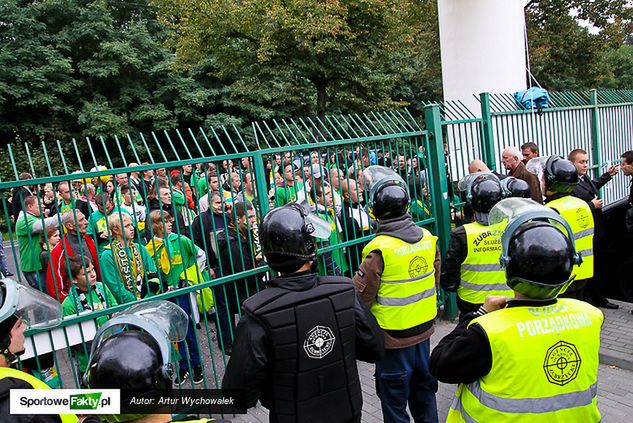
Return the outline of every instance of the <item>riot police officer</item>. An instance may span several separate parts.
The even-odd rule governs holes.
[[[574,248],[572,231],[566,221],[550,209],[525,203],[525,199],[505,199],[491,211],[491,223],[496,212],[506,215],[503,221],[509,222],[502,236],[502,257],[508,284],[516,293],[516,299],[490,295],[478,311],[467,315],[448,336],[442,339],[432,353],[430,363],[431,372],[443,383],[460,383],[446,421],[451,422],[487,422],[510,421],[535,423],[576,421],[589,422],[601,421],[596,399],[600,333],[603,315],[600,310],[582,301],[556,298],[575,280],[571,269],[580,259]]]
[[[121,389],[121,415],[101,415],[103,422],[139,422],[164,423],[171,422],[171,409],[163,409],[163,414],[150,414],[159,408],[159,398],[171,398],[175,367],[173,361],[172,345],[185,339],[188,328],[188,317],[180,307],[168,301],[151,301],[134,305],[112,318],[100,328],[94,338],[87,371],[83,377],[83,386],[93,389]],[[225,420],[203,419],[192,417],[182,421],[188,423],[222,422]],[[149,405],[143,405],[142,399],[154,401]],[[142,408],[134,408],[136,403]]]
[[[579,180],[578,172],[573,163],[558,156],[543,157],[543,174],[546,197],[545,205],[555,210],[568,222],[574,234],[575,246],[582,257],[582,262],[573,268],[576,278],[574,283],[564,295],[575,298],[583,299],[583,289],[588,280],[593,277],[594,269],[593,244],[594,230],[594,222],[591,210],[586,202],[572,195],[573,190],[577,187]]]
[[[319,277],[314,273],[317,262],[316,238],[328,238],[331,226],[325,221],[316,217],[306,204],[292,203],[266,213],[260,227],[260,239],[266,263],[281,275],[269,281],[268,287],[246,300],[242,305],[243,315],[238,325],[233,350],[222,383],[223,389],[238,389],[246,392],[247,407],[253,407],[259,399],[264,407],[270,409],[270,422],[359,422],[361,417],[362,395],[355,359],[374,362],[381,358],[383,353],[383,340],[375,320],[367,308],[359,301],[351,281],[343,277]]]
[[[490,173],[475,173],[465,177],[457,184],[461,190],[466,192],[467,203],[471,206],[474,213],[474,222],[455,228],[452,232],[446,257],[442,267],[442,272],[440,283],[445,290],[457,292],[457,304],[460,311],[460,319],[467,313],[475,311],[481,306],[488,295],[512,296],[512,292],[505,282],[505,275],[499,261],[501,253],[501,229],[489,225],[488,215],[493,206],[503,199],[504,192],[501,184],[497,177]],[[511,179],[522,182],[527,188],[529,198],[529,187],[524,181],[508,177],[503,180]]]
[[[55,326],[60,323],[62,316],[61,304],[52,298],[38,290],[18,283],[11,279],[5,278],[0,281],[0,421],[20,423],[33,421],[33,415],[10,415],[9,410],[10,389],[51,389],[47,384],[31,375],[19,370],[10,367],[25,350],[25,342],[24,333],[27,328],[34,327],[43,329]],[[77,423],[78,417],[73,414],[65,415],[38,415],[38,422],[47,423]],[[86,423],[99,421],[97,418],[85,419]]]
[[[385,339],[385,357],[376,364],[376,385],[385,422],[409,422],[407,404],[415,422],[434,422],[438,420],[435,393],[437,389],[437,381],[428,371],[430,340],[437,312],[436,289],[440,258],[436,238],[427,230],[416,226],[408,213],[409,195],[407,185],[401,177],[392,170],[381,166],[369,166],[363,173],[363,188],[368,191],[368,209],[379,222],[376,237],[366,245],[363,251],[363,261],[353,280],[365,304],[369,305],[383,332]]]

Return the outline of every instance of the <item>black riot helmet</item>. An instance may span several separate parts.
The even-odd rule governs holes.
[[[268,212],[264,217],[259,229],[259,235],[263,253],[267,263],[273,270],[283,273],[291,273],[299,269],[304,263],[316,261],[317,255],[317,250],[315,238],[328,238],[331,229],[330,224],[310,213],[310,206],[306,204],[291,203],[282,207],[276,208]]]
[[[507,284],[513,290],[533,299],[552,299],[565,291],[575,278],[572,274],[573,265],[581,262],[580,256],[576,253],[572,242],[558,226],[548,221],[535,220],[523,223],[513,229],[507,230],[502,237],[503,251],[501,260],[506,269]],[[573,236],[570,229],[567,234]]]
[[[163,374],[163,361],[158,343],[152,336],[145,332],[137,330],[130,330],[115,334],[108,338],[95,350],[87,380],[88,385],[92,388],[115,388],[133,391],[140,393],[147,393],[157,390],[171,391],[172,380],[169,374]]]
[[[407,213],[409,206],[409,195],[406,189],[402,185],[394,184],[382,188],[374,194],[372,213],[375,218],[382,220],[400,217]]]
[[[579,182],[579,178],[577,170],[573,163],[558,156],[550,156],[547,160],[544,169],[544,175],[546,191],[548,191],[559,194],[570,194]]]
[[[504,192],[504,197],[531,198],[531,193],[529,185],[526,181],[509,176],[501,180],[501,185]]]
[[[18,320],[22,321],[26,328],[36,328],[41,329],[54,327],[62,321],[62,308],[59,302],[38,290],[9,278],[2,278],[0,282],[0,353],[10,362],[14,361],[24,350],[12,353],[9,349],[11,342],[11,331]]]
[[[503,191],[498,179],[481,176],[473,182],[470,193],[470,204],[475,214],[475,220],[483,225],[488,225],[488,214],[493,207],[503,198]]]
[[[383,166],[374,166],[367,167],[363,172],[362,183],[364,189],[369,192],[368,199],[368,208],[373,217],[380,220],[392,219],[400,217],[404,215],[408,212],[410,199],[408,187],[403,178],[391,169]]]
[[[82,379],[83,386],[90,388],[119,388],[126,391],[122,394],[123,402],[130,396],[150,396],[158,390],[170,392],[175,371],[172,361],[174,356],[172,352],[173,344],[186,338],[188,323],[188,316],[180,307],[168,301],[154,300],[133,305],[109,320],[99,328],[93,340],[87,370]]]

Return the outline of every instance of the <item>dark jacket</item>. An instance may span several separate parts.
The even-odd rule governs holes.
[[[23,186],[18,187],[14,187],[11,192],[11,204],[12,214],[15,222],[17,222],[18,217],[22,209],[23,205],[23,201],[26,196],[32,195],[32,192],[27,188]]]
[[[633,234],[633,176],[630,180],[629,185],[630,190],[629,197],[629,202],[628,207],[625,214],[625,228],[629,234]]]
[[[611,175],[607,171],[596,180],[592,180],[586,175],[580,178],[578,185],[573,189],[572,195],[585,201],[586,201],[591,210],[594,221],[594,242],[601,242],[604,236],[602,212],[602,209],[597,209],[591,201],[596,197],[600,198],[599,190],[608,182],[612,179]]]
[[[484,330],[479,325],[475,324],[468,327],[469,323],[479,315],[475,313],[467,313],[451,333],[444,337],[433,350],[429,362],[429,369],[432,375],[436,377],[440,382],[455,384],[461,383],[468,384],[476,381],[489,373],[492,367],[492,354],[489,340]],[[537,302],[526,300],[518,300],[514,299],[509,301],[507,307],[525,306],[524,307],[536,306],[540,307],[556,303],[556,299],[545,302]]]
[[[456,292],[461,280],[461,265],[466,258],[468,252],[466,232],[463,225],[452,230],[450,237],[449,244],[445,259],[442,262],[442,268],[440,280],[440,284],[443,289],[450,292]]]
[[[270,335],[259,319],[246,311],[238,325],[237,332],[232,355],[227,367],[222,384],[222,389],[239,389],[245,391],[246,401],[246,407],[253,407],[259,398],[271,396],[271,382],[272,378],[271,369],[274,365],[269,343]],[[376,362],[381,359],[384,353],[383,341],[378,324],[370,312],[361,302],[355,294],[354,306],[355,352],[356,359],[368,362]],[[301,292],[312,289],[317,283],[317,276],[310,272],[305,272],[287,275],[271,280],[269,286],[279,288],[287,291],[287,295],[297,295]],[[336,422],[336,409],[330,409],[332,422]],[[340,278],[342,283],[352,283],[346,278]],[[266,290],[259,294],[265,295]],[[339,376],[344,379],[345,374]]]
[[[235,228],[230,225],[217,235],[218,241],[218,249],[219,267],[216,277],[228,276],[255,268],[254,249],[252,242],[252,234],[250,240],[247,234],[238,233]],[[249,297],[260,291],[263,286],[260,286],[260,276],[256,275],[225,284],[229,305],[234,312],[237,313],[243,302]]]
[[[515,177],[515,178],[523,180],[528,183],[530,190],[531,195],[531,199],[535,201],[540,204],[544,203],[542,194],[541,185],[538,176],[530,172],[522,162],[519,162],[518,166],[515,169],[510,175]]]
[[[88,203],[84,201],[79,199],[75,199],[75,209],[81,211],[87,219],[90,215],[92,210]],[[49,216],[53,216],[59,212],[60,206],[59,202],[54,202],[50,209]]]
[[[217,247],[217,235],[225,229],[225,225],[228,224],[230,217],[224,214],[218,214],[212,213],[212,209],[210,208],[196,217],[193,221],[190,228],[193,242],[207,253],[207,266],[215,272],[219,277],[219,262],[214,251]]]

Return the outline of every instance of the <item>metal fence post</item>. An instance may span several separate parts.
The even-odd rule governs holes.
[[[269,211],[270,207],[268,195],[268,188],[266,185],[266,177],[265,173],[267,170],[265,166],[265,161],[261,152],[255,152],[253,159],[253,167],[255,175],[257,198],[260,210],[260,215],[262,218]]]
[[[444,145],[439,105],[431,105],[424,108],[426,127],[429,133],[429,144],[430,152],[429,159],[431,163],[430,169],[432,173],[432,180],[435,181],[435,187],[431,190],[438,232],[439,249],[442,257],[445,257],[451,232],[450,211],[450,201],[448,193],[448,182],[446,168],[446,160],[444,154]],[[444,313],[446,318],[454,318],[457,314],[456,301],[454,293],[446,293],[445,306]]]
[[[482,151],[482,158],[483,160],[491,170],[496,170],[496,162],[494,154],[494,140],[492,124],[492,117],[490,105],[490,94],[486,92],[484,93],[480,93],[481,113],[482,119],[480,129],[480,135]]]
[[[593,171],[594,178],[599,178],[601,169],[600,166],[601,162],[600,143],[599,111],[598,104],[597,89],[592,89],[590,92],[590,105],[593,106],[591,110],[591,135],[592,155],[594,168]]]

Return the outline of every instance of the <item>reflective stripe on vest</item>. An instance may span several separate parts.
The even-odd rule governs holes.
[[[478,324],[484,331],[490,343],[492,358],[492,366],[489,373],[474,383],[459,386],[448,417],[448,421],[482,422],[511,421],[535,423],[576,421],[595,422],[601,420],[597,405],[597,380],[600,328],[603,320],[602,312],[589,304],[571,299],[559,299],[556,304],[542,307],[510,307],[472,320],[470,324]]]
[[[483,304],[487,295],[496,295],[513,297],[513,292],[506,284],[506,278],[505,271],[500,264],[502,230],[492,226],[481,225],[477,222],[463,225],[466,235],[467,256],[461,266],[461,278],[457,293],[461,300],[474,304]]]
[[[423,238],[418,242],[411,244],[394,237],[383,235],[376,236],[363,250],[363,259],[372,251],[380,249],[384,263],[384,267],[376,300],[371,306],[371,311],[382,328],[389,330],[402,330],[411,328],[436,318],[437,312],[434,265],[436,254],[437,238],[423,228]]]
[[[584,200],[569,195],[557,199],[547,203],[546,206],[555,209],[569,224],[574,234],[575,245],[576,251],[581,253],[583,262],[579,266],[575,264],[572,274],[576,274],[576,280],[581,280],[593,277],[594,269],[593,246],[594,224],[592,213],[590,208]]]
[[[14,369],[6,367],[0,367],[0,380],[7,378],[13,378],[21,380],[27,383],[35,389],[43,389],[50,390],[51,388],[44,382],[31,375],[21,371]],[[59,416],[63,423],[78,423],[78,417],[73,414],[66,414],[64,415],[59,415]]]

